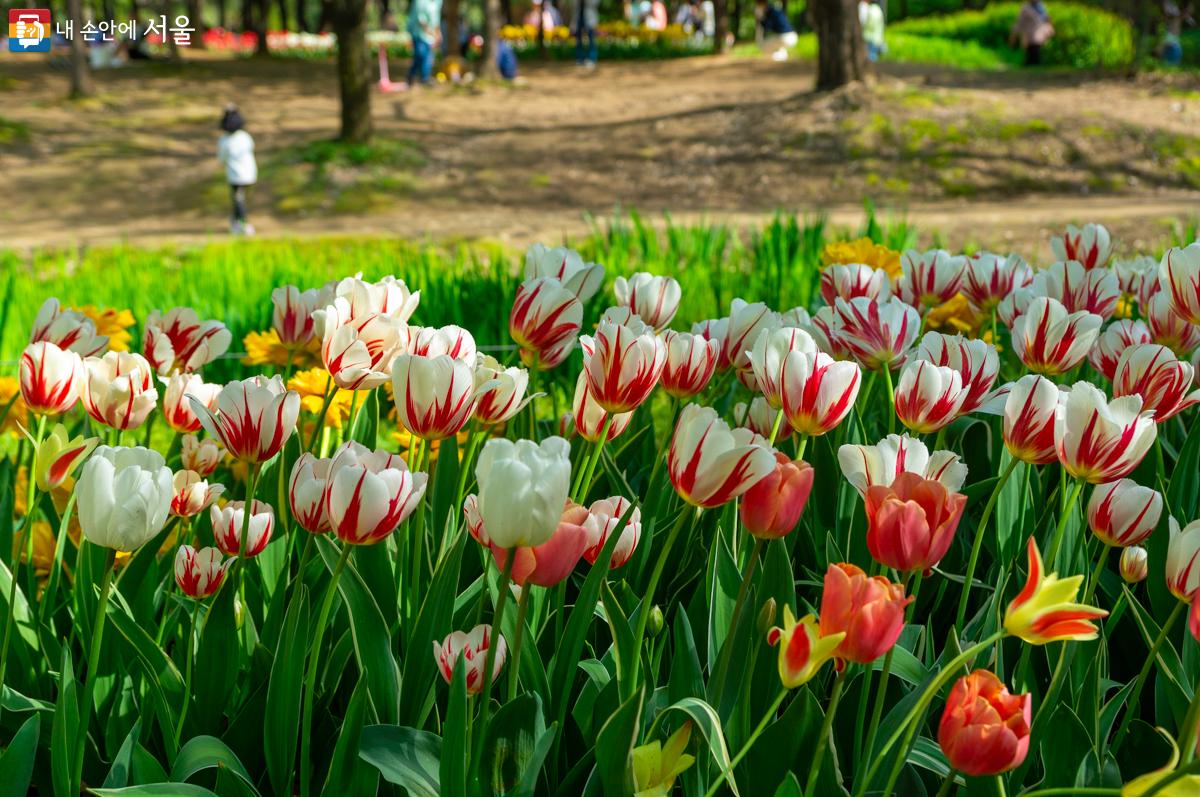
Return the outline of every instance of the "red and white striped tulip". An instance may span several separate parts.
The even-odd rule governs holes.
[[[173,477],[174,492],[170,507],[170,514],[180,517],[192,517],[211,506],[224,492],[225,488],[219,484],[209,484],[197,471],[183,470],[175,473]]]
[[[286,389],[280,375],[269,378],[257,376],[224,385],[218,396],[215,411],[211,411],[194,397],[188,397],[194,411],[209,435],[219,440],[226,451],[236,459],[260,464],[277,454],[290,435],[295,431],[300,405],[300,397],[296,391]]]
[[[585,351],[583,371],[594,399],[605,411],[618,414],[633,411],[647,399],[657,384],[666,362],[666,346],[650,326],[633,316],[625,325],[602,320],[593,338],[585,337],[581,342]]]
[[[202,440],[192,433],[181,437],[181,463],[185,469],[194,471],[203,476],[207,476],[214,472],[221,461],[223,454],[222,450],[218,442],[210,437]]]
[[[831,264],[822,271],[820,277],[820,292],[826,304],[832,306],[838,298],[849,300],[859,297],[883,300],[891,296],[891,279],[884,269],[876,269],[863,264]]]
[[[940,430],[956,418],[968,393],[963,385],[961,375],[954,369],[937,365],[925,360],[913,360],[903,367],[895,391],[895,410],[898,418],[906,427],[918,433],[927,434]]]
[[[1156,428],[1152,412],[1144,412],[1142,397],[1134,395],[1115,398],[1110,402],[1100,389],[1086,382],[1076,382],[1057,411],[1055,426],[1055,442],[1058,458],[1071,476],[1096,484],[1113,481],[1128,475],[1141,461],[1154,443]]]
[[[840,317],[834,306],[822,306],[809,318],[808,322],[799,325],[808,330],[813,337],[821,351],[826,353],[836,360],[848,360],[853,359],[854,355],[841,337],[840,328]]]
[[[927,310],[946,302],[959,292],[967,265],[967,258],[960,256],[953,256],[945,250],[932,250],[924,252],[908,250],[901,257],[902,274],[896,285],[896,294],[907,304]]]
[[[1015,289],[1002,300],[997,307],[997,315],[1001,322],[1011,331],[1017,319],[1021,317],[1027,310],[1031,302],[1041,294],[1035,292],[1035,287],[1031,284],[1024,287]]]
[[[738,497],[775,468],[775,455],[763,438],[746,429],[730,429],[712,408],[689,404],[682,411],[672,438],[667,463],[672,484],[684,500],[697,507],[710,508],[722,505]]]
[[[429,357],[401,354],[394,361],[392,372],[393,396],[399,419],[411,433],[425,440],[437,440],[456,435],[470,419],[483,392],[495,386],[486,372],[476,370],[473,363],[466,363],[445,355]]]
[[[775,428],[775,422],[779,415],[779,411],[771,407],[763,397],[755,396],[748,405],[744,402],[737,402],[733,408],[733,418],[738,422],[738,426],[749,430],[765,439],[770,440],[772,432]],[[792,435],[793,431],[790,426],[781,421],[773,439],[777,443],[787,439]]]
[[[1173,310],[1170,294],[1161,291],[1152,297],[1142,309],[1154,342],[1168,347],[1180,357],[1187,357],[1189,353],[1200,347],[1200,325],[1188,321]]]
[[[1062,374],[1073,369],[1085,358],[1098,339],[1103,320],[1100,316],[1084,311],[1071,313],[1057,300],[1046,297],[1037,297],[1030,304],[1026,312],[1015,320],[1012,331],[1012,341],[1014,350],[1023,363],[1033,372],[1049,375]]]
[[[1119,361],[1113,381],[1113,397],[1140,395],[1143,401],[1143,410],[1154,412],[1154,421],[1162,423],[1195,404],[1200,402],[1200,390],[1192,390],[1194,379],[1194,368],[1189,362],[1178,360],[1169,348],[1155,344],[1143,344],[1126,349]]]
[[[1035,296],[1046,296],[1059,300],[1069,312],[1086,311],[1100,316],[1106,320],[1113,316],[1121,296],[1121,288],[1116,273],[1106,268],[1087,270],[1075,260],[1055,263],[1035,275],[1032,290]]]
[[[490,548],[491,542],[484,526],[483,519],[478,507],[478,498],[476,494],[470,494],[464,499],[463,508],[464,518],[469,535],[483,546]]]
[[[908,436],[891,434],[875,445],[842,445],[838,451],[838,460],[843,474],[860,495],[865,497],[870,487],[877,485],[890,486],[901,473],[909,472],[930,480],[937,480],[951,492],[959,492],[967,476],[967,466],[961,462],[958,454],[943,450],[930,452],[924,443]]]
[[[1059,404],[1065,399],[1065,393],[1049,379],[1035,374],[1027,374],[1012,384],[1004,407],[1002,428],[1005,445],[1012,456],[1029,464],[1047,464],[1057,460],[1054,432]]]
[[[480,624],[469,632],[456,631],[447,636],[441,643],[433,642],[433,654],[439,670],[446,683],[452,683],[454,670],[460,658],[464,661],[465,684],[468,694],[477,695],[483,690],[485,683],[484,670],[487,665],[487,656],[492,640],[492,626]],[[507,658],[507,646],[502,635],[495,639],[496,649],[493,655],[491,679],[493,683],[502,670]]]
[[[325,496],[326,512],[332,530],[345,544],[366,545],[378,543],[387,537],[417,508],[427,488],[428,475],[424,473],[411,473],[401,457],[382,450],[373,451],[354,441],[348,441],[338,448],[330,461]]]
[[[645,272],[636,272],[628,279],[617,277],[614,283],[614,291],[618,304],[629,309],[656,330],[662,330],[668,326],[676,315],[681,299],[681,289],[678,281],[670,277],[658,276]]]
[[[175,580],[181,591],[188,596],[195,599],[203,599],[215,594],[220,587],[230,566],[236,561],[236,557],[223,560],[221,551],[214,547],[205,547],[198,550],[184,543],[177,551],[174,564]]]
[[[853,356],[868,370],[880,370],[885,367],[895,371],[902,365],[920,330],[921,322],[917,309],[893,296],[885,301],[857,298],[849,301],[838,299],[835,306],[838,337]]]
[[[985,313],[990,312],[998,307],[1000,303],[1014,291],[1029,286],[1033,279],[1033,270],[1023,258],[1016,254],[1005,256],[981,251],[968,259],[960,291],[975,307]]]
[[[249,524],[243,550],[242,532],[245,521],[245,501],[230,501],[223,506],[213,505],[210,510],[214,538],[219,549],[227,555],[252,558],[262,553],[270,541],[275,523],[274,509],[268,504],[257,499],[252,502]]]
[[[1200,324],[1200,241],[1185,247],[1176,247],[1168,250],[1160,263],[1160,281],[1164,292],[1169,297],[1170,307],[1174,313],[1191,324]]]
[[[339,298],[344,301],[347,318],[359,319],[374,315],[383,315],[391,317],[405,325],[419,306],[420,292],[411,292],[404,281],[390,275],[383,278],[377,283],[365,282],[360,273],[322,288],[322,296],[332,292],[334,304]],[[317,318],[315,329],[317,335],[322,333],[321,320]]]
[[[81,396],[83,407],[93,419],[112,428],[126,430],[140,427],[155,407],[158,397],[153,371],[149,362],[139,354],[109,351],[102,358],[88,357],[83,364],[86,371]]]
[[[660,378],[660,383],[667,394],[677,399],[688,399],[697,395],[705,389],[715,371],[720,354],[721,344],[718,340],[709,340],[697,334],[669,331],[665,334],[666,360]]]
[[[588,441],[594,443],[600,438],[605,422],[609,415],[594,399],[586,374],[582,371],[577,379],[571,415],[575,432]],[[610,442],[625,431],[632,419],[633,412],[613,414],[605,440]]]
[[[494,386],[484,390],[480,395],[474,411],[474,418],[485,425],[494,425],[504,423],[513,418],[533,400],[533,396],[527,396],[529,377],[527,369],[516,367],[505,367],[492,356],[480,353],[477,357],[476,368],[476,375],[485,382],[495,382]]]
[[[786,357],[782,371],[782,411],[789,428],[805,435],[816,436],[823,435],[835,428],[845,419],[853,407],[861,386],[862,372],[858,364],[851,361],[837,361],[822,351],[814,354],[796,353]]]
[[[1163,506],[1163,499],[1160,493],[1148,487],[1144,487],[1129,479],[1120,479],[1113,482],[1099,485],[1093,492],[1087,506],[1088,523],[1094,534],[1104,543],[1121,547],[1138,545],[1146,540],[1158,525]]]
[[[576,294],[553,277],[545,277],[526,281],[518,288],[509,319],[509,333],[521,349],[521,357],[526,364],[539,370],[548,370],[560,364],[573,348],[582,324],[583,306]]]
[[[1118,362],[1124,351],[1134,346],[1151,343],[1152,337],[1149,328],[1141,320],[1121,319],[1110,323],[1102,332],[1088,355],[1088,361],[1095,370],[1111,381],[1114,379]]]
[[[994,346],[983,340],[966,338],[961,335],[950,336],[935,332],[928,332],[922,337],[915,358],[953,369],[960,375],[966,395],[959,410],[960,416],[980,409],[994,394],[994,386],[999,370],[999,356]]]
[[[590,564],[595,564],[610,536],[616,533],[622,519],[630,510],[630,502],[620,495],[593,502],[588,508],[588,516],[582,525],[588,535],[588,547],[583,553],[583,558]],[[615,569],[624,565],[630,560],[638,544],[641,534],[641,514],[640,507],[634,507],[628,521],[620,530],[620,536],[612,553],[609,565],[610,569]]]
[[[1113,262],[1112,269],[1116,273],[1122,293],[1137,300],[1139,306],[1144,306],[1151,297],[1161,289],[1159,278],[1159,261],[1152,257],[1141,256],[1128,260],[1117,260]]]
[[[547,277],[557,280],[583,303],[587,302],[602,288],[605,272],[603,266],[593,263],[585,263],[578,253],[566,247],[557,247],[549,248],[539,243],[535,243],[526,251],[524,276],[526,281]]]
[[[324,366],[338,388],[346,390],[370,390],[387,382],[393,362],[398,355],[408,350],[411,343],[411,333],[409,328],[399,317],[377,313],[353,317],[351,306],[346,299],[340,298],[316,314],[323,331],[321,353]]]
[[[331,458],[319,458],[305,451],[295,462],[290,475],[288,491],[289,504],[293,518],[300,527],[311,533],[322,534],[331,530],[331,525],[326,505],[326,494],[329,482]]]
[[[62,349],[53,343],[42,341],[27,345],[22,353],[19,366],[19,382],[22,399],[29,411],[42,415],[57,415],[69,411],[77,402],[86,383],[86,375],[83,362],[77,352]]]
[[[201,427],[201,422],[194,412],[187,396],[194,397],[210,410],[214,410],[222,386],[205,383],[199,374],[191,373],[175,373],[166,380],[162,409],[164,419],[173,430],[184,434],[198,431]]]
[[[160,375],[168,375],[176,371],[195,372],[227,351],[232,339],[231,333],[222,322],[215,320],[200,321],[195,309],[184,307],[176,307],[163,314],[156,310],[146,320],[143,339],[143,350],[147,359]]]
[[[1181,529],[1174,517],[1169,517],[1169,542],[1166,563],[1166,579],[1168,588],[1178,599],[1192,603],[1200,586],[1200,520],[1192,521]]]
[[[1123,580],[1128,583],[1134,584],[1144,580],[1148,575],[1148,552],[1142,546],[1130,546],[1122,550],[1119,562],[1119,571]]]
[[[1099,224],[1087,224],[1080,228],[1069,224],[1062,235],[1050,237],[1050,245],[1056,259],[1060,261],[1078,261],[1088,270],[1105,266],[1111,255],[1112,250],[1110,234],[1104,226]]]
[[[94,321],[83,313],[73,310],[63,309],[56,298],[51,297],[46,299],[41,306],[34,322],[29,343],[50,342],[65,351],[73,351],[81,357],[96,356],[108,346],[109,337],[97,334]]]
[[[329,304],[332,300],[331,292],[326,289],[312,289],[302,292],[294,285],[286,285],[274,289],[271,294],[271,298],[273,306],[272,325],[282,345],[290,349],[297,349],[305,347],[316,334],[315,312]]]
[[[781,324],[780,315],[772,310],[764,303],[748,303],[736,297],[731,304],[731,311],[722,341],[722,349],[718,367],[721,370],[733,368],[740,372],[749,371],[749,351],[762,331],[778,328]]]
[[[470,332],[454,324],[441,327],[410,327],[410,342],[407,353],[424,357],[431,357],[445,355],[465,363],[474,363],[477,356],[476,342]]]
[[[817,344],[809,333],[797,327],[781,327],[761,331],[748,355],[751,368],[757,388],[772,407],[779,409],[783,406],[784,373],[788,360],[794,355],[807,355],[812,359],[818,352]]]

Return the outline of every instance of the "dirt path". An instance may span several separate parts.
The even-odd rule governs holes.
[[[532,65],[522,86],[451,87],[375,98],[374,110],[380,145],[355,159],[314,149],[311,143],[336,134],[337,107],[330,64],[306,61],[194,61],[181,65],[155,64],[98,75],[100,96],[81,105],[62,100],[66,76],[41,63],[15,58],[0,61],[0,137],[0,167],[9,177],[9,200],[0,211],[0,239],[10,246],[118,240],[195,240],[223,234],[225,196],[213,155],[218,109],[231,99],[243,106],[258,144],[263,178],[254,198],[254,221],[266,235],[389,234],[422,237],[489,237],[521,244],[585,230],[585,214],[606,215],[618,207],[635,208],[650,218],[669,210],[676,219],[711,218],[742,226],[776,209],[828,213],[836,225],[857,226],[866,195],[953,240],[995,246],[1044,238],[1044,231],[1070,221],[1099,220],[1113,226],[1130,247],[1158,240],[1170,224],[1200,211],[1200,82],[1192,78],[1125,80],[1061,74],[973,73],[889,65],[875,90],[813,96],[808,64],[716,57],[673,61],[607,64],[591,75],[564,64]]]

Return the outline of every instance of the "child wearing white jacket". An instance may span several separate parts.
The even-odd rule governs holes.
[[[246,219],[246,188],[257,182],[257,166],[254,154],[254,142],[252,137],[244,128],[245,122],[236,106],[228,105],[219,124],[223,133],[219,139],[217,151],[218,158],[225,168],[227,181],[231,188],[232,203],[231,234],[254,235],[254,227]]]

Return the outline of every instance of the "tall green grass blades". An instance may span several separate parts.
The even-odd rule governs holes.
[[[307,589],[301,583],[294,594],[288,607],[279,644],[276,648],[268,684],[266,711],[264,718],[264,743],[268,775],[276,793],[284,793],[290,790],[293,777],[300,718],[300,709],[305,653],[311,644],[308,599]]]
[[[196,774],[209,769],[219,769],[227,771],[238,777],[255,796],[259,794],[250,775],[238,757],[219,739],[209,736],[196,736],[189,740],[180,750],[171,769],[170,778],[173,782],[184,783]]]
[[[35,714],[24,721],[0,757],[0,797],[24,797],[28,792],[32,778],[40,726],[40,718]]]
[[[412,797],[441,797],[439,773],[442,739],[431,733],[410,728],[392,725],[372,725],[363,728],[359,748],[359,755],[364,761],[378,769],[385,781],[405,788]]]
[[[399,700],[399,671],[391,650],[389,634],[378,606],[355,569],[350,566],[338,581],[338,589],[348,613],[357,662],[368,680],[373,715],[379,719],[394,721],[397,715]],[[336,563],[337,553],[331,541],[321,538],[315,540],[320,555],[331,573]]]
[[[633,749],[638,743],[644,692],[640,689],[625,700],[621,705],[608,719],[600,730],[595,750],[596,760],[596,772],[602,785],[604,797],[625,797],[634,791],[631,765]]]

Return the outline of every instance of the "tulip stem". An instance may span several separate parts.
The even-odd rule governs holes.
[[[747,595],[764,543],[763,539],[755,537],[731,615],[730,626],[721,648],[714,675],[713,697],[717,710],[721,712],[721,698],[723,694],[732,652],[735,646],[736,635]]]
[[[970,661],[981,652],[1005,636],[1007,632],[1002,629],[965,650],[940,670],[938,676],[928,685],[916,704],[908,713],[880,750],[865,778],[856,785],[855,795],[863,794],[881,765],[886,755],[903,734],[903,741],[884,792],[884,797],[888,797],[892,792],[896,781],[907,757],[907,753],[921,718],[936,694],[956,673],[959,667]]]
[[[517,547],[506,548],[505,562],[500,575],[495,613],[492,620],[483,674],[483,683],[480,716],[481,721],[480,732],[476,739],[476,744],[481,743],[485,735],[490,716],[490,700],[498,641],[501,637],[503,614],[510,590],[510,582],[516,556]],[[487,588],[486,573],[483,588],[486,594]],[[516,667],[515,663],[509,666]]]
[[[1077,479],[1066,501],[1054,534],[1046,559],[1047,565],[1052,571],[1055,567],[1056,558],[1062,543],[1068,518],[1073,514],[1073,510],[1083,488],[1084,483],[1083,479]]]
[[[327,624],[340,577],[348,561],[352,548],[351,544],[343,544],[342,551],[332,572],[331,577],[318,617],[308,657],[308,663],[304,686],[302,730],[300,755],[301,771],[301,794],[305,797],[309,794],[311,773],[310,746],[314,693],[322,640]]]
[[[888,425],[888,434],[894,433],[896,417],[894,387],[890,364],[884,364],[883,369],[888,395],[889,406]]]
[[[1200,724],[1200,687],[1194,691],[1194,695],[1184,721],[1182,740],[1182,760],[1185,765],[1192,762],[1195,752],[1198,724]]]
[[[882,713],[894,657],[896,646],[894,643],[889,649],[884,660],[874,703],[868,732],[866,738],[865,749],[868,756],[870,756],[882,717]],[[910,613],[915,614],[918,599],[924,576],[920,570],[913,574],[913,584],[911,594],[912,599],[906,610],[906,615]]]
[[[525,623],[531,589],[523,588],[519,599],[513,649],[513,659],[509,671],[509,700],[516,698],[518,683],[518,673],[520,665],[520,657],[524,634]]]
[[[187,647],[185,659],[185,677],[183,697],[183,703],[174,736],[174,749],[178,748],[191,699],[193,670],[194,649],[196,645],[197,617],[198,609],[193,607],[189,632],[187,638]]]
[[[776,441],[784,415],[783,411],[781,408],[777,413],[774,420],[769,440],[769,444],[773,446]]]
[[[86,741],[92,713],[98,666],[108,603],[111,592],[113,569],[117,550],[109,548],[106,552],[106,558],[102,573],[99,597],[92,632],[92,636],[87,663],[86,677],[81,700],[79,704],[80,720],[76,730],[78,735],[74,753],[71,774],[71,793],[77,793],[82,782],[82,772]]]
[[[325,394],[321,410],[317,418],[307,446],[305,447],[305,451],[312,452],[315,448],[317,442],[320,438],[324,425],[325,419],[337,389],[332,386],[332,374],[327,376],[325,388]]]
[[[573,500],[581,504],[586,498],[591,488],[595,470],[599,461],[603,447],[607,439],[613,420],[613,414],[607,412],[605,420],[601,428],[599,436],[593,445],[593,449],[590,457],[578,475],[575,487],[572,491]]]
[[[935,797],[948,797],[955,783],[956,775],[955,769],[951,768],[944,779]]]
[[[1055,701],[1065,669],[1067,655],[1070,642],[1064,641],[1060,647],[1060,653],[1044,696],[1030,726],[1031,737],[1040,726],[1039,720],[1043,718],[1047,707],[1057,705]]]
[[[1137,709],[1140,693],[1157,657],[1158,652],[1165,641],[1171,629],[1189,604],[1179,601],[1161,628],[1150,649],[1136,680],[1132,691],[1126,703],[1127,707],[1121,723],[1111,745],[1110,749],[1115,757],[1129,729]]]
[[[688,507],[684,507],[670,532],[656,561],[639,611],[638,620],[633,640],[633,650],[640,651],[655,593],[668,559],[669,554],[685,524],[689,515],[698,518],[702,510],[698,506],[693,513],[689,512]],[[637,679],[641,659],[640,654],[633,659],[633,670],[628,686],[624,691],[629,693],[621,695],[626,700],[632,693],[632,685]]]
[[[1089,579],[1082,602],[1084,604],[1090,604],[1096,590],[1108,559],[1112,545],[1109,543],[1105,542],[1102,548],[1096,565]]]
[[[981,516],[980,522],[976,528],[957,611],[955,627],[961,630],[965,619],[967,605],[986,529],[1001,492],[1020,460],[1012,458],[1007,468],[1003,471],[992,492]]]
[[[460,466],[459,480],[457,485],[455,506],[461,507],[464,498],[472,464],[478,449],[487,434],[487,428],[469,432],[466,448]],[[462,517],[460,512],[460,522]]]
[[[804,792],[807,796],[817,794],[815,788],[831,733],[833,720],[838,707],[849,668],[845,666],[836,676],[833,687],[828,708],[825,714],[810,767]]]
[[[732,759],[728,768],[723,770],[719,778],[707,790],[705,797],[713,797],[727,780],[732,776],[732,772],[745,756],[773,719],[788,693],[788,689],[782,689],[770,706],[760,722],[742,747]]]
[[[796,453],[794,459],[796,461],[802,461],[808,444],[809,436],[805,434],[799,434],[796,449]]]

